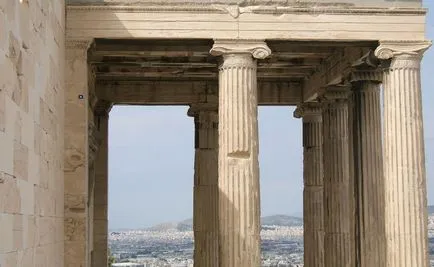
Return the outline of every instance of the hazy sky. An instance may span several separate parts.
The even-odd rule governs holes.
[[[115,106],[110,113],[109,146],[109,228],[133,228],[150,226],[162,222],[177,221],[192,217],[192,208],[194,152],[194,130],[193,119],[187,116],[187,107],[123,106]],[[293,107],[259,107],[261,201],[262,215],[283,214],[295,214],[302,212],[302,162],[301,121],[293,118]],[[434,97],[434,47],[425,54],[423,65],[423,86],[427,176],[428,184],[428,202],[434,205],[434,107],[433,103]],[[428,39],[434,39],[434,14],[430,12],[427,25]],[[434,1],[428,0],[425,5],[434,11]]]

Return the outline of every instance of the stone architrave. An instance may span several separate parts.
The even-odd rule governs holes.
[[[380,84],[382,80],[382,74],[376,70],[356,70],[351,74],[350,78],[352,85],[352,134],[355,192],[356,226],[356,252],[360,267],[379,267],[386,266],[385,259],[386,250],[384,209],[384,195],[385,191],[384,184],[383,159],[381,133]]]
[[[194,241],[194,266],[199,266],[219,267],[218,255],[219,251],[218,234],[218,115],[217,111],[218,107],[217,103],[213,104],[209,103],[203,103],[201,104],[192,104],[187,115],[194,117],[195,127],[195,164],[194,187],[193,201],[194,201],[193,219]]]
[[[259,41],[235,40],[216,40],[210,52],[216,56],[223,55],[223,61],[219,68],[219,154],[218,163],[219,211],[219,265],[227,267],[259,267],[261,263],[260,246],[260,199],[259,176],[258,147],[257,96],[257,64],[256,59],[263,59],[270,55],[271,51],[265,42]]]
[[[298,107],[294,115],[297,118],[303,118],[303,175],[304,181],[303,204],[304,236],[304,265],[314,267],[324,267],[324,224],[323,173],[323,139],[322,116],[322,108],[320,103],[304,103]]]
[[[349,98],[350,93],[349,89],[345,86],[341,88],[330,87],[321,99],[324,103],[323,110],[323,151],[324,173],[324,262],[326,267],[355,267],[354,244],[354,229],[353,192],[350,166],[349,133]]]
[[[385,71],[383,80],[384,96],[384,169],[386,194],[385,195],[385,214],[387,249],[387,267],[405,267],[409,266],[428,267],[427,226],[427,203],[426,180],[421,91],[420,65],[423,54],[430,46],[432,42],[426,41],[381,41],[379,46],[375,52],[376,56],[380,59],[389,61],[390,65]]]
[[[65,133],[64,146],[65,150],[64,167],[65,187],[64,185],[65,203],[65,216],[64,220],[65,246],[64,258],[65,262],[65,267],[75,267],[80,266],[87,267],[89,262],[87,249],[88,231],[88,213],[87,209],[88,197],[89,154],[88,137],[88,114],[89,110],[88,95],[88,71],[87,52],[92,40],[67,40],[66,45],[66,71],[65,114]]]

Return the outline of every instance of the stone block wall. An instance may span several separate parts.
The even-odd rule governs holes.
[[[0,7],[0,267],[62,267],[64,246],[64,177],[63,169],[64,125],[64,85],[65,39],[65,5],[64,0],[0,0]]]

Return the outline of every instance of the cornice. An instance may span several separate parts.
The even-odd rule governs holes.
[[[123,5],[72,5],[67,6],[67,11],[108,11],[117,12],[140,13],[144,12],[161,13],[167,13],[188,12],[195,13],[199,12],[214,13],[227,13],[223,10],[209,5],[208,6],[180,5],[154,5],[156,4],[147,5],[142,3],[139,5],[134,6],[130,5],[127,6]]]
[[[422,58],[423,54],[432,44],[432,42],[428,40],[415,41],[407,40],[396,41],[382,40],[378,47],[375,51],[375,55],[380,59],[386,60],[401,56],[406,57],[411,57]]]
[[[226,55],[231,54],[251,54],[255,58],[259,59],[263,59],[267,57],[271,54],[271,50],[263,40],[253,40],[231,39],[218,39],[214,41],[214,45],[210,51],[211,55],[216,56]]]
[[[227,13],[236,18],[241,14],[245,13],[266,14],[271,14],[275,15],[300,13],[316,15],[323,14],[350,15],[426,15],[428,9],[424,8],[369,7],[356,7],[344,4],[340,5],[306,5],[300,6],[284,4],[280,5],[275,5],[260,4],[249,6],[244,6],[233,4],[209,4],[187,3],[164,3],[158,4],[145,2],[134,5],[121,5],[115,4],[107,5],[67,5],[67,11],[101,11],[124,12],[128,12],[132,13],[139,12],[168,13],[185,12],[198,13],[199,12],[208,13]]]
[[[275,7],[271,8],[263,7],[257,9],[253,9],[251,13],[265,14],[275,14],[277,15],[282,14],[305,13],[313,15],[327,14],[344,15],[424,15],[427,13],[427,9],[417,8],[399,8],[371,7],[333,7],[322,6],[318,7]]]

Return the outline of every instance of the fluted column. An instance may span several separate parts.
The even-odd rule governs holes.
[[[206,266],[215,267],[219,267],[218,256],[218,122],[217,103],[213,104],[204,103],[202,104],[192,104],[187,115],[194,117],[195,127],[195,164],[194,187],[193,199],[194,203],[193,219],[194,239],[194,265],[198,267]]]
[[[264,42],[252,42],[240,40],[232,41],[228,40],[216,41],[211,51],[212,55],[223,55],[223,61],[220,66],[219,83],[219,153],[218,164],[219,210],[219,265],[226,267],[259,267],[261,262],[260,249],[260,200],[259,177],[257,103],[257,64],[255,58],[266,58],[271,52]]]
[[[354,234],[352,230],[354,216],[352,208],[353,189],[350,174],[349,139],[348,100],[349,92],[345,90],[339,91],[329,91],[324,95],[323,118],[323,149],[324,171],[324,228],[325,232],[324,241],[324,255],[326,267],[355,267],[354,246]]]
[[[365,70],[353,72],[351,76],[352,83],[353,115],[353,149],[356,210],[357,211],[356,218],[357,254],[359,262],[358,266],[365,267],[379,267],[386,266],[385,259],[386,250],[384,210],[384,196],[385,190],[384,186],[383,163],[381,132],[380,86],[381,78],[381,73],[374,71]]]
[[[314,267],[324,267],[324,222],[323,211],[324,207],[323,190],[323,148],[322,108],[320,104],[316,103],[305,103],[298,107],[294,115],[295,117],[303,119],[303,146],[304,150],[303,154],[304,158],[303,165],[304,190],[303,195],[303,209],[304,231],[304,262],[305,266]]]
[[[386,217],[387,267],[405,267],[412,266],[425,267],[429,266],[428,259],[427,234],[427,217],[426,180],[421,90],[420,65],[423,53],[432,44],[428,41],[412,42],[383,41],[375,52],[379,59],[391,59],[389,68],[385,70],[383,83],[384,91],[384,166],[386,195],[385,199]]]

